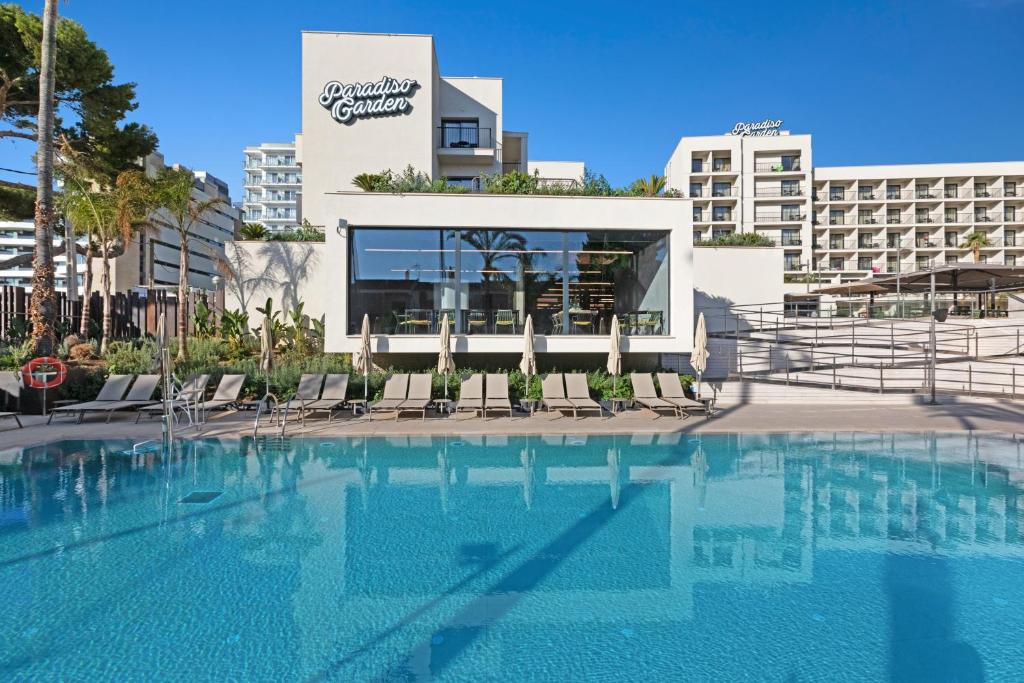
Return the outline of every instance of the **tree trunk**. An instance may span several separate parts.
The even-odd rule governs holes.
[[[102,333],[100,350],[101,354],[106,352],[108,348],[112,325],[111,294],[110,262],[108,254],[104,247],[102,257],[102,273],[101,277],[102,299],[103,310],[102,311]]]
[[[90,328],[91,306],[93,279],[92,268],[91,268],[93,257],[93,246],[92,235],[88,235],[87,238],[85,262],[85,271],[83,275],[83,297],[81,311],[81,318],[79,331],[79,335],[84,343],[88,338]]]
[[[65,217],[64,251],[66,264],[65,273],[65,278],[68,301],[73,302],[77,302],[79,298],[77,282],[77,259],[76,238],[73,225],[70,219]]]
[[[188,357],[187,342],[187,308],[189,260],[187,233],[180,233],[179,287],[178,292],[177,313],[178,361],[186,361]]]
[[[54,214],[53,199],[53,146],[54,112],[55,48],[57,16],[57,0],[46,0],[43,14],[38,118],[37,189],[35,208],[35,241],[30,314],[32,325],[32,337],[35,354],[39,356],[50,356],[55,350],[54,332],[55,312],[54,272],[52,251]]]

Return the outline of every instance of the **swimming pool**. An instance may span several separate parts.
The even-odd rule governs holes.
[[[1019,441],[1001,436],[824,434],[418,438],[185,442],[168,456],[153,451],[131,454],[131,443],[80,441],[0,453],[0,583],[4,596],[0,632],[0,678],[7,680],[416,680],[948,680],[1013,679],[1024,669],[1024,471]]]

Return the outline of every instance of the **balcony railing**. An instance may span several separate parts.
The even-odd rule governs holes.
[[[801,169],[800,159],[796,158],[791,161],[755,162],[755,172],[799,172]]]
[[[798,237],[791,237],[783,236],[779,242],[780,246],[787,247],[793,247],[802,246],[802,239]]]
[[[832,202],[879,201],[883,199],[887,201],[978,199],[996,199],[1004,197],[1013,198],[1024,197],[1024,193],[1017,189],[989,188],[985,190],[966,188],[935,188],[927,189],[884,190],[884,194],[876,189],[869,191],[857,189],[848,190],[838,189],[819,190],[814,193],[814,200],[819,202],[828,201]]]
[[[797,187],[791,188],[755,188],[754,197],[766,197],[770,198],[781,197],[800,197],[804,196],[804,189]]]
[[[712,166],[712,172],[732,172],[731,165],[728,161],[724,162],[721,162],[717,160],[714,160]]]
[[[526,168],[522,161],[502,161],[502,173],[505,174],[515,172],[526,172]]]
[[[469,127],[461,126],[441,126],[437,127],[439,148],[456,149],[474,149],[478,148],[489,149],[494,147],[492,132],[490,128]]]
[[[713,214],[711,218],[712,222],[733,222],[733,217],[731,213],[726,214]]]
[[[731,188],[720,188],[716,189],[712,188],[711,195],[712,198],[725,198],[732,197],[736,196],[736,192],[734,188],[730,187]]]
[[[857,223],[860,225],[875,225],[880,223],[881,219],[876,216],[857,216]]]
[[[788,222],[796,222],[804,220],[805,216],[801,214],[793,213],[789,214],[755,214],[755,222],[769,223]]]

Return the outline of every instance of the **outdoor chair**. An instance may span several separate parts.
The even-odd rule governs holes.
[[[190,423],[192,422],[192,412],[203,400],[210,378],[210,374],[202,374],[188,380],[174,391],[171,398],[169,408],[177,423],[177,415],[179,411],[188,416]],[[149,417],[162,413],[164,409],[163,401],[152,405],[140,407],[137,413],[136,423],[145,415]]]
[[[65,414],[74,414],[80,410],[120,401],[124,398],[132,379],[132,375],[109,375],[95,400],[58,407],[51,411],[47,424],[50,424],[55,416]]]
[[[676,405],[681,412],[692,410],[703,412],[708,419],[711,415],[711,402],[704,403],[686,397],[685,393],[680,381],[679,375],[675,373],[658,373],[657,376],[662,398],[667,401]]]
[[[155,404],[153,397],[160,382],[160,376],[155,374],[140,375],[136,378],[124,400],[118,401],[101,402],[97,401],[94,405],[86,405],[70,406],[78,415],[78,423],[82,422],[85,413],[106,413],[106,420],[108,424],[114,412],[124,410],[137,409]]]
[[[398,405],[395,414],[396,422],[402,412],[411,411],[421,411],[421,419],[425,420],[426,411],[431,402],[432,384],[432,375],[428,373],[418,373],[409,376],[408,391],[406,399]]]
[[[657,416],[657,410],[671,410],[675,416],[682,416],[679,406],[658,397],[651,375],[644,373],[633,373],[630,375],[634,396],[634,401],[640,405],[646,408]]]
[[[202,403],[203,413],[216,410],[232,410],[237,409],[238,401],[246,378],[246,374],[225,374],[221,378],[213,397],[209,400]]]
[[[367,413],[368,419],[372,419],[372,413],[374,410],[381,411],[396,411],[400,404],[406,400],[409,381],[409,375],[405,373],[399,373],[391,376],[386,382],[383,394],[382,399],[367,406]]]
[[[17,413],[11,412],[0,412],[0,418],[12,418],[16,421],[18,428],[22,428],[23,426]]]
[[[512,406],[509,396],[508,375],[503,373],[489,373],[486,377],[486,390],[484,407],[482,412],[485,417],[489,410],[508,411],[510,421],[512,417]]]
[[[517,334],[518,324],[518,316],[516,310],[504,309],[498,309],[495,314],[495,333],[511,328],[511,334]]]
[[[478,373],[465,376],[462,378],[460,386],[459,399],[455,407],[455,414],[462,410],[472,411],[476,414],[482,413],[484,409],[483,392],[483,375]]]
[[[567,373],[564,377],[566,392],[566,398],[574,407],[574,418],[577,411],[590,410],[598,412],[599,416],[603,416],[603,409],[599,403],[593,400],[590,396],[586,375],[582,373]]]
[[[327,374],[320,398],[305,406],[306,412],[327,411],[329,423],[333,417],[333,411],[341,406],[346,400],[349,378],[349,374]]]
[[[302,374],[297,389],[293,397],[282,405],[278,405],[275,409],[280,421],[282,409],[285,422],[290,411],[299,410],[300,421],[304,424],[306,406],[320,399],[321,391],[324,380],[324,374]]]
[[[476,331],[482,332],[486,334],[487,330],[487,313],[482,310],[469,310],[467,316],[467,330],[470,335]]]
[[[542,377],[542,399],[547,412],[567,410],[571,410],[575,419],[576,416],[576,408],[574,404],[566,399],[562,373],[550,373]]]
[[[12,397],[14,399],[16,410],[20,412],[20,394],[22,387],[22,381],[20,372],[8,371],[0,372],[0,390],[3,394],[5,409],[9,408],[9,402]]]

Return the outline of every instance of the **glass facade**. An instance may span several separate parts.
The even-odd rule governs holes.
[[[493,229],[404,229],[356,227],[349,232],[348,333],[358,334],[364,314],[369,315],[373,334],[437,334],[446,312],[453,332],[464,334],[520,334],[527,315],[531,315],[536,334],[573,335],[607,335],[613,314],[618,316],[623,335],[661,335],[669,333],[668,231],[576,231]]]

